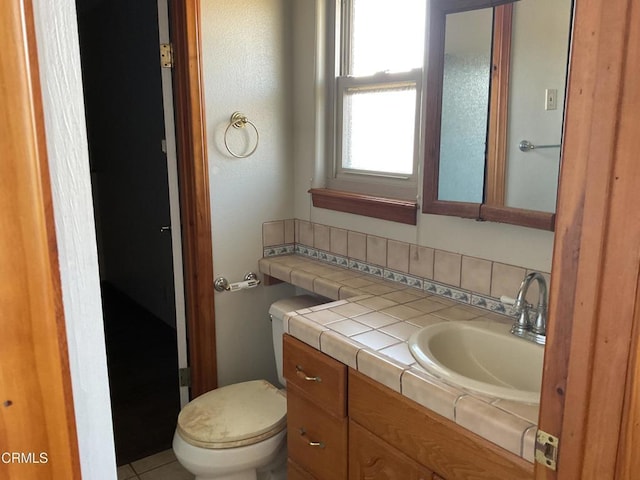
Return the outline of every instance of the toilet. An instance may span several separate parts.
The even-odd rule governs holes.
[[[195,475],[195,480],[286,480],[286,394],[265,380],[255,380],[226,386],[206,393],[189,402],[180,412],[173,440],[173,450],[177,459],[184,468]],[[308,295],[302,295],[274,302],[269,310],[272,322],[272,335],[279,381],[284,387],[282,352],[283,318],[285,313],[325,303],[325,299]]]

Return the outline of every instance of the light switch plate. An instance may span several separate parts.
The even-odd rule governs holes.
[[[557,89],[546,89],[545,92],[545,110],[556,110],[557,108]]]

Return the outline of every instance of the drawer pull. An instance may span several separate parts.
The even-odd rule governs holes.
[[[308,441],[307,442],[308,446],[317,447],[318,447],[324,450],[325,446],[324,442]],[[306,437],[306,430],[303,428],[299,428],[300,435],[304,437],[305,435]]]
[[[309,376],[305,373],[300,365],[296,365],[296,374],[298,377],[303,379],[307,381],[313,381],[318,382],[318,383],[322,381],[321,377],[318,376],[312,377]]]

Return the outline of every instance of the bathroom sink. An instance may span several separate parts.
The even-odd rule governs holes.
[[[535,404],[539,404],[543,361],[544,347],[514,336],[509,333],[510,326],[498,323],[477,323],[464,322],[444,322],[426,327],[411,336],[408,343],[411,353],[420,365],[430,373],[450,384],[475,392],[498,398]]]

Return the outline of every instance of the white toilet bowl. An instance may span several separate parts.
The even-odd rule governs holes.
[[[286,480],[286,429],[273,436],[256,444],[226,449],[208,449],[194,446],[184,441],[176,431],[174,435],[173,448],[176,457],[185,469],[196,475],[196,480]]]
[[[173,450],[179,462],[199,480],[286,480],[286,399],[278,389],[265,380],[257,380],[227,386],[201,395],[184,407],[180,413],[173,441]]]
[[[256,380],[226,386],[206,393],[189,402],[180,412],[173,440],[173,449],[177,459],[185,469],[194,474],[196,480],[286,480],[286,398],[282,392],[265,380]],[[284,384],[282,373],[282,345],[283,319],[285,313],[323,303],[324,299],[305,295],[275,302],[269,312],[271,316],[274,346],[279,380]]]

